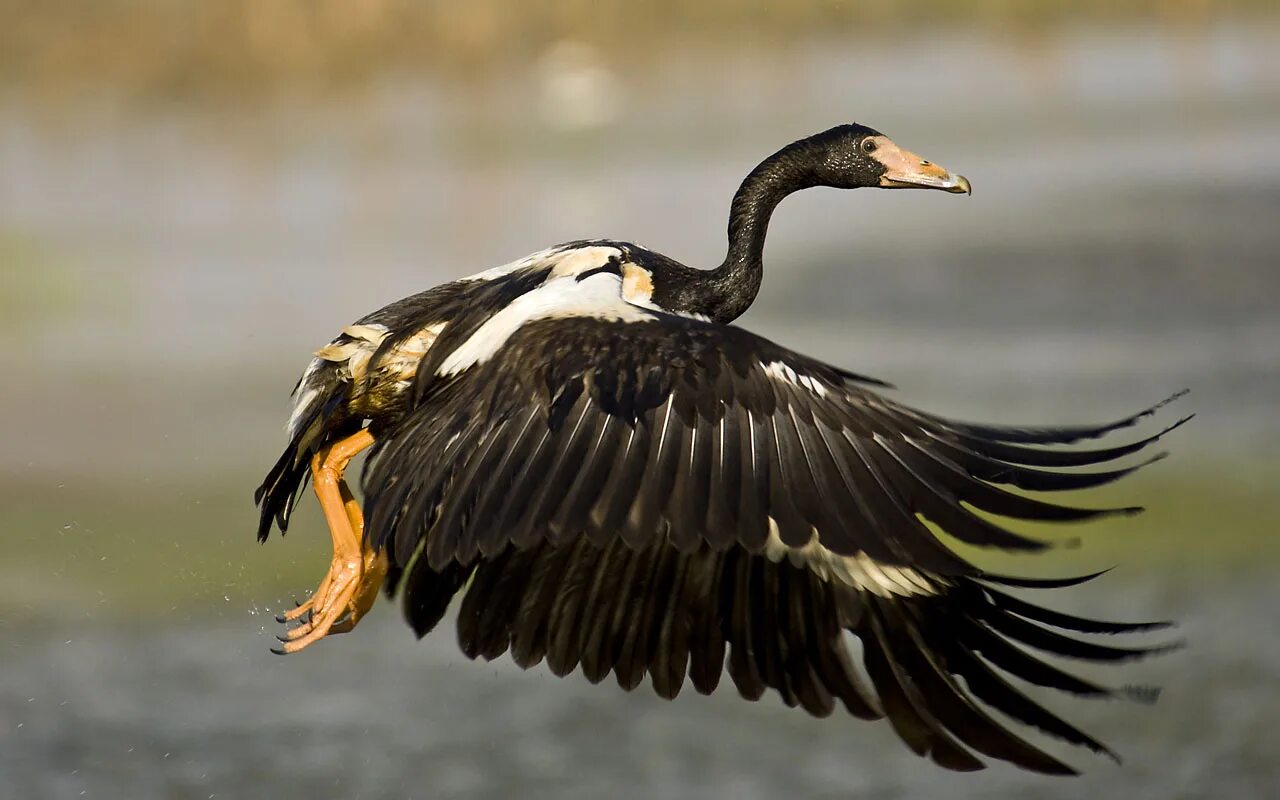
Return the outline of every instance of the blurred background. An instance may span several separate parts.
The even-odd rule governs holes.
[[[1280,714],[1280,626],[1276,622],[1280,460],[1280,16],[1269,2],[1036,0],[697,2],[303,0],[0,2],[0,590],[0,794],[23,798],[460,797],[1263,797],[1280,790],[1274,723]],[[774,217],[763,294],[741,324],[813,355],[897,383],[899,399],[953,417],[1022,423],[1097,422],[1138,410],[1184,387],[1193,390],[1143,431],[1196,411],[1198,419],[1166,440],[1173,457],[1081,502],[1144,503],[1143,517],[1048,534],[1069,545],[1047,558],[985,557],[984,564],[1031,575],[1119,567],[1090,586],[1037,599],[1057,608],[1121,619],[1178,618],[1188,650],[1091,676],[1113,683],[1162,683],[1167,691],[1154,708],[1036,695],[1125,754],[1124,767],[1070,752],[1085,777],[1053,781],[1002,767],[957,778],[913,757],[883,724],[810,719],[769,696],[757,704],[687,692],[674,703],[499,663],[471,664],[456,650],[450,625],[418,643],[385,601],[357,631],[285,660],[269,655],[276,614],[312,588],[326,567],[330,544],[309,496],[288,537],[257,546],[251,493],[282,447],[289,390],[311,353],[351,320],[393,299],[573,237],[613,237],[640,242],[696,266],[719,263],[728,201],[742,175],[781,144],[845,121],[861,121],[973,180],[975,195],[811,191],[788,200]]]

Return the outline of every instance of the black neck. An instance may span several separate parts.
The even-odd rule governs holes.
[[[782,149],[758,165],[744,180],[732,199],[728,227],[728,250],[722,265],[704,275],[702,290],[709,307],[708,313],[716,322],[729,322],[744,313],[754,300],[760,288],[763,272],[763,248],[771,215],[783,198],[796,191],[816,185],[810,166],[812,155],[802,140]]]

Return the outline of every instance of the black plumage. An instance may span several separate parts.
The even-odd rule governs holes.
[[[556,545],[595,530],[599,544],[615,529],[636,549],[661,540],[686,553],[706,542],[760,552],[773,524],[780,543],[800,549],[817,531],[822,546],[843,557],[863,553],[884,566],[918,567],[940,576],[975,574],[974,568],[943,546],[920,519],[929,520],[964,542],[1013,550],[1042,550],[1048,543],[1026,538],[968,510],[967,506],[1013,519],[1071,521],[1136,510],[1078,508],[1049,503],[991,485],[1006,478],[985,457],[960,465],[951,456],[999,447],[1002,429],[983,429],[993,438],[977,437],[971,426],[926,415],[893,403],[840,372],[739,329],[655,312],[648,321],[623,323],[586,318],[546,320],[523,325],[488,361],[424,389],[421,405],[408,412],[394,435],[376,445],[366,478],[371,542],[376,548],[394,541],[397,563],[408,558],[425,538],[433,567],[475,559],[482,541],[491,553],[508,540],[522,547],[544,539]],[[1013,479],[1065,488],[1117,479],[1128,469],[1098,474],[1058,473],[1010,462]],[[1020,446],[1025,461],[1068,466],[1106,461],[1129,450],[1061,451]],[[721,397],[721,383],[705,379],[708,368],[732,376],[732,395]],[[660,386],[643,399],[618,387],[645,385],[650,379]],[[709,365],[692,359],[682,368],[673,353],[686,350],[698,353]],[[491,506],[505,494],[496,514],[467,515],[464,510]],[[737,510],[712,501],[743,497]],[[728,418],[735,418],[739,436],[725,436]],[[1056,445],[1064,434],[1050,429],[1043,438]],[[1032,442],[1030,430],[1018,429],[1018,439]]]
[[[888,599],[823,580],[808,569],[755,556],[738,547],[721,553],[704,546],[686,555],[661,544],[637,553],[618,540],[603,550],[584,537],[565,549],[542,544],[479,561],[458,618],[462,651],[473,657],[497,658],[509,649],[520,666],[531,667],[544,658],[555,674],[566,675],[580,663],[587,678],[597,683],[612,671],[621,687],[633,690],[647,676],[660,697],[675,698],[687,676],[699,692],[714,692],[724,668],[743,697],[755,701],[768,689],[816,716],[829,716],[837,699],[853,715],[869,720],[887,716],[909,747],[952,769],[977,769],[982,765],[969,750],[1038,771],[1066,774],[1074,769],[1007,729],[978,705],[983,703],[1051,736],[1117,759],[1111,750],[1029,698],[992,667],[1033,684],[1085,696],[1150,700],[1152,692],[1139,688],[1110,689],[1076,678],[1024,651],[1020,645],[1090,660],[1111,660],[1149,654],[1153,649],[1101,648],[1025,622],[1000,605],[1010,598],[980,577],[959,579],[941,596]],[[849,658],[844,631],[861,638],[865,665],[875,698]],[[421,607],[420,592],[433,597],[441,589],[427,580],[406,585],[406,610]],[[1096,628],[1096,623],[1047,612],[1063,629]],[[1133,625],[1106,624],[1106,630],[1155,629],[1164,623]],[[460,588],[447,574],[436,576],[451,591]],[[1020,602],[1019,610],[1045,611]]]
[[[523,325],[486,362],[428,387],[397,433],[376,447],[365,476],[371,544],[417,554],[436,570],[474,564],[476,575],[459,623],[464,652],[491,657],[509,648],[523,667],[545,658],[558,675],[580,666],[593,682],[612,672],[630,690],[648,674],[658,695],[675,697],[687,676],[699,691],[714,691],[724,664],[740,695],[755,700],[771,687],[788,703],[824,717],[838,700],[859,717],[887,715],[910,746],[951,769],[974,769],[982,764],[969,750],[1047,773],[1071,768],[1003,729],[976,701],[1072,743],[1110,754],[1102,745],[1042,708],[997,675],[992,666],[1038,685],[1094,697],[1118,694],[1070,676],[1016,646],[1091,661],[1118,661],[1155,652],[1072,639],[1051,629],[1120,634],[1158,628],[1158,624],[1105,623],[1049,611],[990,587],[1010,580],[986,573],[952,553],[923,523],[923,518],[965,542],[1014,550],[1047,548],[967,510],[966,506],[1016,519],[1074,521],[1133,509],[1076,509],[1005,491],[992,483],[1065,489],[1114,481],[1133,469],[1068,474],[982,456],[1016,438],[1022,461],[1065,466],[1111,461],[1130,449],[1062,450],[1045,447],[1087,438],[1136,421],[1073,429],[1007,429],[953,422],[893,403],[846,374],[738,329],[658,313],[645,323],[562,318]],[[812,540],[836,557],[870,557],[879,568],[899,567],[920,585],[859,586],[769,552],[769,526],[780,543],[800,549]],[[471,599],[509,609],[507,645],[473,630]],[[857,634],[878,700],[872,700],[849,660],[841,631]],[[510,486],[511,514],[462,516],[455,509],[484,505]],[[531,559],[526,579],[500,584],[491,574],[509,571],[514,552]],[[445,497],[436,507],[421,505],[425,519],[396,513],[409,498]],[[405,603],[416,608],[415,592],[435,590],[408,580]],[[536,438],[531,459],[505,458]],[[432,449],[442,429],[457,437],[452,446]],[[486,542],[483,556],[468,542]],[[479,422],[471,409],[490,409]]]
[[[1060,740],[1114,757],[1109,749],[1027,696],[1006,677],[1080,696],[1152,699],[1148,688],[1111,689],[1080,678],[1031,652],[1101,663],[1123,662],[1167,648],[1114,646],[1074,636],[1140,633],[1166,624],[1095,621],[1045,609],[1005,590],[1068,586],[1089,579],[1029,579],[989,573],[954,552],[935,530],[968,544],[1035,553],[1052,546],[1009,527],[1019,521],[1075,522],[1140,510],[1069,507],[1027,494],[1092,488],[1118,480],[1144,464],[1094,469],[1140,452],[1185,420],[1139,441],[1101,448],[1065,447],[1131,426],[1160,407],[1098,427],[1032,428],[963,423],[911,409],[880,393],[888,384],[809,358],[728,324],[748,307],[760,286],[763,243],[771,213],[785,195],[808,186],[968,189],[967,181],[904,151],[872,129],[852,124],[789,145],[754,169],[733,199],[727,257],[717,270],[697,271],[631,243],[587,240],[567,243],[495,270],[409,297],[361,319],[320,350],[298,384],[288,446],[258,491],[261,539],[274,524],[284,531],[300,488],[340,444],[373,446],[365,467],[362,556],[386,569],[381,588],[401,595],[406,619],[420,637],[437,627],[457,594],[459,646],[471,658],[495,659],[508,652],[522,668],[545,662],[557,676],[579,671],[594,684],[612,677],[627,691],[648,679],[658,696],[674,699],[688,682],[699,693],[715,692],[726,675],[741,696],[754,701],[773,689],[786,704],[823,718],[841,707],[856,718],[887,719],[910,749],[951,770],[980,770],[983,755],[1041,772],[1067,775],[1073,768],[1011,731],[990,709]],[[298,650],[330,631],[310,628],[313,608],[286,615],[304,630]],[[329,626],[342,617],[326,597],[315,601]],[[347,594],[342,602],[352,626],[362,613]],[[850,636],[861,642],[861,665],[853,663]]]

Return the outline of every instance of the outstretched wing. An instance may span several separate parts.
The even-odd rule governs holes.
[[[418,374],[417,405],[396,427],[382,432],[365,474],[367,533],[373,545],[388,550],[411,622],[421,634],[435,625],[452,595],[471,580],[459,625],[466,652],[493,658],[510,648],[524,666],[546,658],[560,674],[580,664],[593,681],[612,672],[629,689],[648,671],[661,695],[674,696],[687,674],[701,692],[715,688],[729,647],[729,672],[743,695],[755,699],[768,685],[815,714],[829,713],[834,696],[860,717],[887,715],[910,747],[953,769],[981,767],[966,747],[1049,773],[1071,769],[1008,732],[975,704],[973,697],[1066,740],[1102,751],[1102,745],[1028,700],[989,668],[991,664],[1035,683],[1082,694],[1108,693],[1025,654],[1009,640],[1085,659],[1112,660],[1142,654],[1067,638],[1029,620],[1087,633],[1141,628],[1082,620],[1037,608],[988,587],[997,581],[951,551],[930,526],[971,544],[1036,551],[1048,545],[1009,530],[987,517],[1066,521],[1137,509],[1082,509],[1053,504],[1002,487],[1047,492],[1113,482],[1134,467],[1087,473],[1052,470],[1111,461],[1141,449],[1159,437],[1092,452],[1045,448],[1107,433],[1150,412],[1101,427],[1046,429],[1004,428],[952,422],[896,404],[867,387],[867,381],[739,329],[645,310],[615,300],[617,276],[603,273],[569,279],[557,297],[530,295],[434,353]],[[840,634],[857,633],[878,701],[860,687]]]
[[[378,444],[366,476],[369,535],[404,565],[421,544],[432,567],[499,555],[510,543],[522,548],[544,540],[559,546],[584,535],[600,547],[619,537],[636,550],[662,540],[681,552],[732,546],[824,564],[835,570],[891,568],[885,588],[900,594],[929,590],[913,581],[913,575],[972,575],[976,570],[942,544],[927,522],[968,543],[1017,550],[1041,550],[1048,545],[1008,530],[973,510],[1015,519],[1067,521],[1138,509],[1082,509],[1057,505],[1002,489],[997,484],[1042,491],[1085,488],[1115,480],[1133,468],[1088,474],[1038,470],[1106,462],[1140,449],[1159,437],[1103,451],[1048,450],[1026,445],[1068,443],[1135,422],[1136,417],[1100,428],[1024,429],[960,424],[911,410],[865,387],[862,379],[788,350],[740,329],[628,307],[627,317],[560,313],[527,322],[518,308],[507,321],[499,314],[461,343],[438,342],[432,370],[421,369],[418,406]],[[612,278],[597,274],[583,283]]]

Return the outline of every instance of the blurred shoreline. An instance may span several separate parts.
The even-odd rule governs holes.
[[[594,44],[604,67],[617,70],[633,65],[637,58],[656,64],[689,49],[726,56],[786,51],[801,43],[841,41],[853,49],[891,42],[913,48],[944,31],[974,29],[1029,51],[1052,52],[1057,38],[1085,27],[1127,37],[1138,31],[1159,32],[1193,42],[1224,21],[1246,27],[1275,19],[1274,5],[1264,0],[923,0],[909,3],[875,0],[853,3],[807,0],[784,3],[747,3],[717,0],[696,3],[553,0],[527,4],[498,0],[447,1],[239,0],[211,3],[104,0],[92,4],[63,0],[38,3],[0,1],[0,83],[45,106],[62,107],[113,97],[135,106],[177,101],[227,107],[335,92],[352,98],[390,75],[431,73],[447,81],[511,80],[564,41]]]

